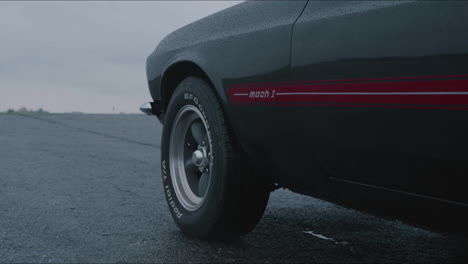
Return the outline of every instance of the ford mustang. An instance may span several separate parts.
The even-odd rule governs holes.
[[[447,226],[466,223],[468,203],[467,187],[468,169],[468,1],[246,1],[181,28],[167,36],[147,59],[147,77],[152,100],[139,108],[145,113],[156,115],[163,124],[160,162],[163,186],[169,209],[177,225],[186,233],[201,238],[237,236],[251,231],[263,215],[271,191],[280,187],[352,207],[404,216],[423,216]]]

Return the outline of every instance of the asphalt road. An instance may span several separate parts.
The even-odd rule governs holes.
[[[427,262],[436,263],[457,261],[468,263],[468,238],[424,229],[393,220],[384,219],[284,190],[274,191],[264,217],[254,231],[238,240],[225,242],[208,242],[186,237],[176,227],[168,211],[161,185],[159,161],[159,146],[161,127],[155,118],[142,115],[86,115],[72,114],[23,116],[2,114],[0,118],[0,262],[247,262]]]

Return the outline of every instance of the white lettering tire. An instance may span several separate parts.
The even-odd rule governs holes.
[[[250,232],[262,217],[269,198],[271,183],[262,175],[254,174],[248,164],[248,160],[229,130],[220,104],[216,95],[208,84],[200,78],[190,76],[178,85],[170,100],[166,113],[161,146],[161,160],[163,183],[166,198],[173,218],[182,231],[193,236],[201,238],[223,238],[237,236]]]

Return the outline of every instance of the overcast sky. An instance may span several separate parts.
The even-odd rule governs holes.
[[[160,40],[171,31],[198,19],[238,3],[233,1],[165,1],[143,2],[79,2],[46,2],[32,1],[0,2],[0,112],[5,111],[9,108],[16,109],[23,107],[36,109],[41,107],[50,112],[69,112],[76,111],[88,113],[133,113],[138,112],[139,105],[151,100],[146,81],[145,60]]]

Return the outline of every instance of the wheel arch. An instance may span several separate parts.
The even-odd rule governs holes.
[[[181,81],[182,82],[186,78],[194,76],[203,79],[213,91],[218,99],[225,117],[226,124],[232,134],[233,138],[238,139],[235,129],[231,123],[230,117],[228,111],[227,100],[227,96],[224,92],[221,80],[216,78],[218,76],[212,72],[208,73],[203,67],[191,60],[183,60],[171,64],[163,73],[160,84],[160,90],[161,106],[164,113],[166,112],[171,98],[175,90]]]
[[[206,72],[196,63],[188,60],[184,60],[175,63],[171,65],[165,70],[161,80],[161,101],[164,112],[166,111],[171,97],[179,83],[185,79],[192,76],[198,77],[204,80],[212,87],[215,87],[212,81]],[[217,94],[216,88],[212,90]]]

